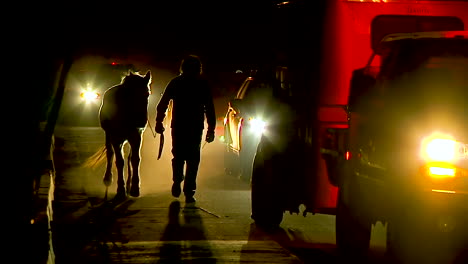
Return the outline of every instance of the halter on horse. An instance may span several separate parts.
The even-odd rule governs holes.
[[[151,80],[151,74],[149,70],[145,75],[130,72],[123,79],[121,83],[110,88],[104,93],[101,106],[99,112],[100,124],[105,133],[105,148],[107,160],[107,166],[103,181],[106,186],[110,186],[113,180],[112,171],[112,164],[115,153],[115,162],[117,170],[117,191],[116,198],[124,198],[128,194],[137,198],[140,194],[140,178],[139,171],[141,154],[140,150],[142,143],[142,135],[145,129],[147,121],[147,112],[148,100],[151,90],[150,86]],[[128,162],[127,180],[125,182],[124,173],[124,169],[125,161],[123,155],[123,147],[125,143],[129,143],[130,147]]]

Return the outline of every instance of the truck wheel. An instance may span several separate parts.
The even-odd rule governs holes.
[[[271,170],[267,169],[261,153],[258,152],[254,160],[253,170],[251,184],[251,211],[252,209],[251,217],[255,222],[256,225],[265,229],[274,229],[278,228],[283,218],[283,212],[280,206],[280,197],[278,197],[277,187],[275,186],[271,172]]]
[[[433,229],[426,224],[431,218],[416,209],[410,211],[402,210],[397,217],[392,218],[387,224],[387,239],[386,243],[387,249],[386,254],[388,258],[397,263],[428,263],[435,260],[439,256],[438,251],[441,247],[430,248],[434,242]]]
[[[337,206],[336,221],[336,243],[338,250],[343,257],[348,258],[359,258],[357,259],[365,258],[369,249],[371,232],[371,224],[360,221],[357,218],[350,209],[343,201],[342,192],[340,187]]]
[[[418,229],[410,224],[406,224],[394,222],[389,222],[387,226],[387,244],[386,242],[387,249],[386,254],[389,259],[393,262],[398,263],[427,263],[428,259],[424,260],[425,257],[430,256],[430,258],[434,259],[434,255],[428,253],[425,243],[429,240],[421,239],[419,238],[423,235],[411,229]],[[426,252],[425,254],[422,252]]]
[[[252,177],[253,165],[253,160],[255,153],[252,149],[245,149],[240,153],[239,158],[240,167],[239,176],[241,180],[248,182],[250,182]]]
[[[388,259],[395,263],[403,263],[402,256],[405,255],[401,251],[399,243],[405,242],[398,236],[400,235],[397,231],[396,225],[398,225],[394,222],[390,221],[387,224],[387,229],[386,250],[386,255]]]

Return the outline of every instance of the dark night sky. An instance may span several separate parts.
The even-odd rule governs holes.
[[[114,6],[104,12],[100,9],[84,9],[80,11],[74,10],[72,15],[64,17],[70,31],[65,32],[70,43],[85,49],[96,49],[100,52],[116,53],[141,52],[164,59],[186,53],[194,53],[219,60],[239,60],[242,55],[249,57],[248,53],[257,53],[255,46],[263,46],[260,50],[265,51],[265,46],[261,43],[268,41],[267,35],[271,18],[269,8],[272,4],[267,2],[259,1],[169,1],[163,5],[155,3],[159,1],[145,3],[144,1],[136,5]],[[81,16],[86,19],[76,19]]]
[[[60,6],[45,6],[42,2],[37,8],[29,5],[27,10],[22,9],[20,14],[14,17],[19,21],[9,21],[14,26],[13,39],[20,40],[21,49],[40,60],[45,56],[62,51],[65,52],[72,48],[81,52],[94,52],[109,56],[141,53],[156,60],[178,60],[187,53],[195,53],[215,63],[249,63],[271,55],[271,51],[280,39],[287,39],[285,32],[277,31],[273,23],[278,23],[273,16],[273,7],[279,0],[241,0],[233,1],[217,0],[199,1],[195,0],[189,1],[172,0],[162,1],[157,0],[149,1],[142,0],[128,2],[114,1],[107,4],[100,4],[96,1],[89,3],[85,1],[66,1]]]
[[[191,53],[200,55],[205,65],[217,71],[235,71],[238,65],[243,65],[245,70],[272,57],[272,50],[283,44],[279,42],[289,39],[288,32],[279,28],[280,23],[273,7],[277,0],[199,1],[156,0],[152,1],[127,2],[114,1],[105,5],[96,2],[88,3],[84,1],[66,1],[60,6],[44,6],[44,3],[35,3],[39,6],[28,5],[28,9],[17,9],[21,11],[10,20],[4,34],[13,46],[8,55],[13,55],[13,62],[8,65],[15,69],[27,69],[31,79],[44,78],[44,71],[53,66],[53,57],[62,57],[72,51],[78,56],[89,53],[113,57],[141,54],[149,59],[150,63],[179,63],[182,56]],[[298,50],[296,46],[303,42],[292,40],[293,50]]]

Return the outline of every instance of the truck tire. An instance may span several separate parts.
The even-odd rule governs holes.
[[[271,172],[272,170],[265,167],[265,162],[261,153],[257,153],[254,160],[253,170],[251,184],[251,217],[255,222],[256,225],[264,229],[277,229],[283,220],[283,212],[280,205],[280,197],[278,197],[277,187],[274,183],[274,176]]]
[[[339,189],[336,218],[336,242],[337,248],[341,256],[345,258],[361,259],[366,258],[370,243],[371,229],[371,224],[359,220],[355,215],[348,205],[344,203],[342,187]]]
[[[253,168],[253,161],[255,154],[255,149],[251,146],[248,147],[243,149],[239,154],[239,162],[240,166],[239,173],[239,178],[244,181],[249,182],[251,181]]]
[[[403,259],[403,255],[405,255],[400,248],[404,245],[399,245],[401,242],[406,243],[402,239],[401,234],[398,232],[397,223],[390,220],[387,224],[387,230],[386,249],[386,253],[385,253],[388,259],[389,259],[394,263],[404,263]]]
[[[435,226],[427,225],[433,219],[422,211],[415,208],[411,209],[406,208],[398,213],[396,217],[395,216],[390,219],[387,224],[387,250],[386,254],[394,263],[448,263],[450,262],[439,261],[435,261],[442,256],[439,251],[444,245],[434,246],[437,240],[434,236],[434,230]]]

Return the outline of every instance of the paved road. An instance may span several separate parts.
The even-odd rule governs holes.
[[[195,205],[186,205],[183,198],[175,199],[170,194],[171,179],[170,162],[170,139],[167,138],[162,159],[156,160],[158,140],[154,138],[150,130],[146,130],[142,151],[141,173],[142,181],[142,197],[128,199],[120,203],[114,203],[112,199],[116,189],[115,183],[106,191],[102,181],[104,166],[93,169],[81,167],[85,159],[93,154],[103,143],[103,132],[98,128],[77,128],[57,127],[56,132],[57,143],[56,152],[57,179],[54,205],[53,240],[57,264],[67,263],[339,263],[335,250],[334,216],[324,215],[303,216],[285,214],[280,230],[269,234],[257,229],[250,218],[250,184],[223,173],[222,154],[222,145],[218,142],[207,144],[203,149],[198,181],[197,201]],[[377,226],[374,230],[371,263],[384,263],[383,252],[384,228]]]

